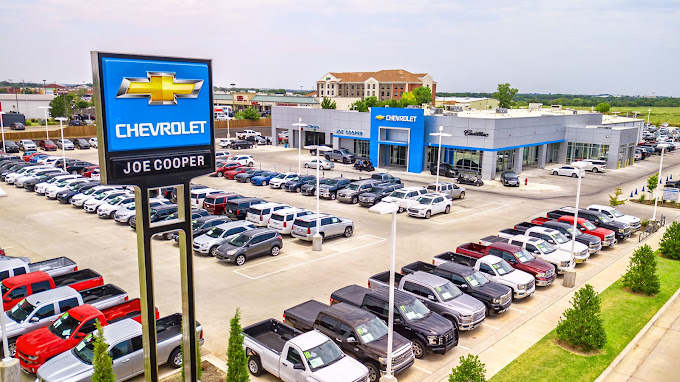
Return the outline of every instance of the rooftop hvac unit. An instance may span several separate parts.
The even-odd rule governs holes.
[[[532,110],[541,109],[543,105],[542,103],[529,103],[529,109]]]
[[[458,112],[463,112],[463,107],[461,106],[453,106],[451,109],[451,111]]]
[[[506,114],[508,113],[508,109],[506,108],[496,108],[496,113],[501,114]]]
[[[551,110],[562,110],[562,105],[551,105]]]

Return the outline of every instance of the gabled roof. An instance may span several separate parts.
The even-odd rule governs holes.
[[[389,70],[383,70],[375,72],[330,72],[331,75],[339,79],[339,82],[354,83],[359,82],[363,82],[372,77],[379,82],[401,82],[418,83],[422,82],[422,78],[428,75],[427,73],[412,73],[402,69],[393,69]]]

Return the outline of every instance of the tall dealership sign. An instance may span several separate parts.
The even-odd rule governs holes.
[[[180,234],[180,254],[184,348],[184,360],[189,380],[196,380],[197,370],[193,268],[191,245],[191,209],[189,198],[191,179],[214,171],[214,138],[211,60],[206,60],[91,52],[97,121],[99,160],[102,183],[110,185],[135,185],[139,273],[142,308],[143,342],[145,357],[145,377],[147,381],[158,381],[157,348],[151,238],[158,233],[178,230]],[[178,220],[154,222],[149,206],[149,189],[171,186],[178,187]]]

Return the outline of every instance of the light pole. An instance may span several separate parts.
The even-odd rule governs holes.
[[[572,236],[571,253],[574,254],[575,248],[576,233],[577,227],[578,214],[580,199],[580,193],[582,177],[584,173],[585,162],[573,162],[571,165],[579,170],[577,187],[576,198],[576,202],[575,206],[573,227],[574,233]]]
[[[316,222],[316,232],[313,238],[313,251],[321,251],[322,247],[322,238],[320,234],[320,205],[319,201],[320,195],[319,189],[320,181],[320,175],[319,152],[322,150],[326,150],[330,149],[330,147],[317,145],[304,147],[307,149],[316,149],[316,165],[317,169],[316,176],[316,211],[317,215]]]
[[[652,220],[656,223],[656,212],[658,200],[658,195],[660,187],[660,185],[662,181],[661,174],[662,170],[663,160],[665,148],[669,146],[668,144],[657,144],[657,147],[661,147],[661,155],[658,176],[659,184],[657,184],[657,186],[655,190],[655,198],[653,214]]]
[[[396,246],[396,216],[398,209],[398,205],[393,203],[380,202],[369,208],[369,212],[383,215],[388,214],[392,214],[391,237],[390,270],[389,294],[388,301],[389,307],[388,320],[387,357],[386,374],[379,381],[386,382],[396,381],[396,378],[392,374],[393,327],[394,315],[394,290],[395,268]]]
[[[650,124],[650,118],[651,112],[651,108],[649,108],[648,111],[648,115],[647,126],[651,125]]]
[[[430,136],[438,136],[438,158],[437,163],[436,184],[436,188],[438,192],[440,187],[439,184],[440,165],[441,161],[441,153],[442,137],[444,136],[449,137],[453,135],[447,133],[443,133],[443,126],[439,126],[439,132],[437,133],[430,133]]]
[[[6,112],[0,111],[0,129],[2,133],[2,136],[3,152],[6,152],[5,141],[4,132],[4,128],[3,115]],[[4,331],[3,332],[4,334]]]
[[[303,124],[301,121],[301,118],[299,118],[299,122],[297,123],[292,124],[293,126],[297,126],[299,130],[298,131],[298,146],[299,150],[298,151],[298,174],[301,174],[301,147],[302,149],[301,133],[302,127],[307,127],[307,124]],[[317,170],[318,168],[318,148],[317,150]]]
[[[46,139],[49,140],[48,123],[48,117],[47,113],[50,108],[51,110],[51,107],[49,106],[40,106],[39,108],[43,109],[44,111],[45,119],[46,135]]]
[[[65,173],[66,171],[65,154],[64,143],[63,126],[63,122],[68,120],[67,118],[61,117],[54,118],[60,122],[61,135],[62,145],[62,149],[63,169]]]

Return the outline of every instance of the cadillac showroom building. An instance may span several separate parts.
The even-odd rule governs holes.
[[[371,108],[370,112],[364,112],[280,106],[272,108],[272,136],[288,130],[290,146],[330,145],[335,148],[345,148],[356,153],[357,157],[369,157],[376,167],[400,169],[416,173],[429,169],[430,164],[436,163],[440,137],[432,134],[441,132],[442,161],[453,165],[462,170],[479,173],[486,180],[492,179],[500,172],[510,170],[521,173],[523,168],[534,167],[543,168],[549,164],[568,163],[580,159],[606,159],[609,168],[626,167],[633,164],[635,147],[641,136],[643,119],[609,116],[587,111],[563,110],[559,107],[486,111],[462,111],[443,114],[441,109],[395,108]],[[300,121],[307,126],[296,126]]]

